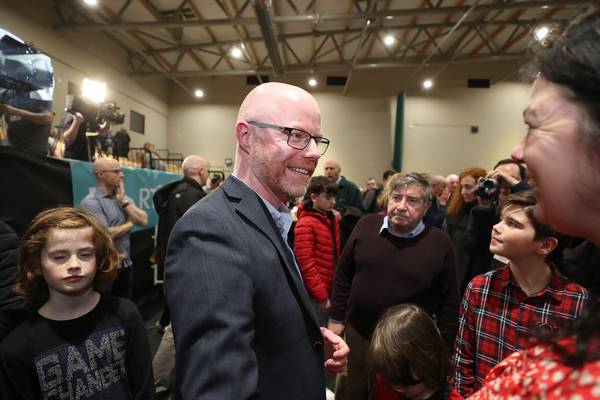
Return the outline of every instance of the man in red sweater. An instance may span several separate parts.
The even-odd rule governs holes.
[[[339,257],[340,243],[339,214],[333,211],[337,189],[335,183],[333,183],[325,175],[311,178],[303,201],[298,206],[298,219],[294,231],[294,250],[302,275],[307,292],[316,305],[321,325],[326,326],[330,305],[329,299],[335,266]]]
[[[332,290],[329,329],[338,334],[345,330],[346,341],[352,350],[349,356],[347,376],[340,376],[336,388],[336,399],[364,399],[368,397],[368,387],[366,365],[366,354],[371,337],[378,319],[387,308],[398,304],[413,303],[423,308],[437,323],[441,333],[448,346],[452,346],[457,329],[459,298],[456,279],[453,248],[449,237],[442,230],[423,223],[422,219],[431,203],[432,195],[428,180],[421,173],[395,174],[390,180],[387,215],[370,214],[362,218],[355,228],[340,258],[335,275]]]

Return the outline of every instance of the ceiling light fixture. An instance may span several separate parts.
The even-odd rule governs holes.
[[[309,86],[314,87],[316,86],[318,82],[317,81],[315,78],[310,78],[308,81]]]
[[[97,0],[83,0],[85,4],[89,5],[90,6],[96,6],[97,4]]]
[[[425,90],[428,90],[432,88],[433,86],[433,81],[431,79],[427,79],[423,81],[422,86]]]
[[[195,95],[195,97],[199,98],[203,98],[204,96],[204,91],[201,89],[196,89],[194,93]]]
[[[239,48],[234,46],[231,50],[230,52],[231,56],[237,59],[240,59],[242,56],[242,52]]]
[[[534,36],[537,41],[541,42],[548,36],[550,32],[550,28],[549,27],[544,25],[545,26],[540,26],[536,28],[534,32]]]
[[[386,35],[383,40],[384,44],[389,47],[395,43],[395,37],[392,35]]]

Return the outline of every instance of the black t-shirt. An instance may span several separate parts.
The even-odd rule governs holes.
[[[40,125],[24,119],[18,116],[5,116],[7,127],[7,135],[12,147],[20,151],[42,155],[48,155],[48,138],[50,134],[51,125]],[[46,102],[27,102],[27,110],[34,113],[44,113],[49,111]]]
[[[113,400],[130,399],[152,399],[155,393],[151,367],[151,356],[144,324],[134,304],[127,300],[103,294],[98,304],[88,313],[76,319],[64,321],[49,320],[37,314],[33,315],[15,329],[0,345],[0,399],[109,399]]]
[[[65,144],[65,148],[64,157],[84,161],[92,161],[95,153],[96,142],[97,136],[91,136],[86,139],[86,121],[83,121],[79,127],[74,141],[69,144]],[[63,122],[63,127],[65,131],[70,127],[74,120],[74,116],[68,112]],[[89,154],[88,151],[88,146],[89,148]]]

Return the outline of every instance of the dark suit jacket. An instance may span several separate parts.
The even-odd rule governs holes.
[[[218,191],[196,203],[175,225],[168,245],[165,285],[175,335],[178,389],[184,399],[238,400],[251,398],[260,399],[325,399],[325,391],[322,338],[316,317],[292,258],[265,205],[255,192],[236,178],[230,177]]]

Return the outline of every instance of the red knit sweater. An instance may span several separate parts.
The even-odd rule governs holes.
[[[322,213],[315,210],[309,205],[300,202],[298,209],[298,219],[294,231],[294,250],[304,280],[305,286],[311,298],[320,303],[328,299],[331,289],[335,265],[339,257],[340,250],[339,245],[340,241],[339,222],[332,212]]]

